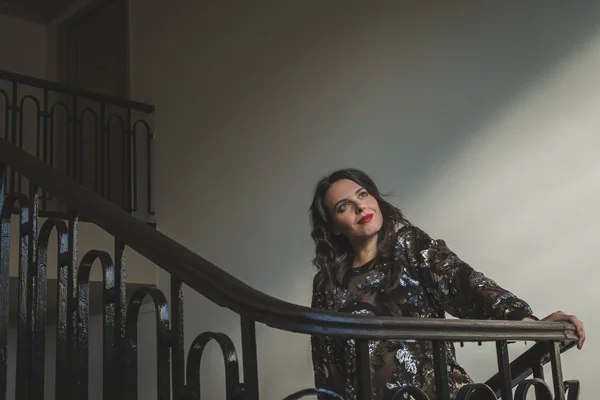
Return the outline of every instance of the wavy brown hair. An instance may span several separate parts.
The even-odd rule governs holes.
[[[345,179],[352,180],[363,188],[377,200],[383,219],[383,224],[378,234],[378,247],[375,263],[380,264],[389,263],[392,275],[392,282],[396,281],[403,268],[403,262],[399,260],[394,260],[393,251],[396,238],[396,230],[399,225],[410,226],[412,225],[404,216],[401,210],[384,200],[383,196],[374,182],[365,172],[357,169],[348,168],[335,171],[319,181],[316,187],[310,211],[312,229],[311,234],[316,246],[316,253],[313,262],[318,271],[315,281],[316,288],[321,289],[343,285],[346,274],[351,267],[354,251],[349,241],[342,235],[335,234],[333,227],[333,221],[325,201],[327,192],[335,182]]]

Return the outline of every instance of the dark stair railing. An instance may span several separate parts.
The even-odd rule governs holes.
[[[0,70],[0,136],[33,155],[47,164],[60,170],[68,176],[131,213],[146,217],[153,214],[151,199],[152,185],[151,167],[153,135],[151,129],[151,117],[154,112],[154,106],[72,87],[67,85]],[[48,192],[42,191],[40,197],[39,214],[45,216],[56,216],[65,217],[65,205],[55,201]],[[9,168],[6,185],[6,192],[27,192],[28,188],[23,185],[23,177]]]
[[[473,392],[477,391],[478,399],[513,398],[512,389],[516,386],[515,399],[524,400],[530,388],[537,393],[537,399],[578,399],[578,381],[563,381],[560,354],[574,345],[576,338],[574,326],[564,323],[457,320],[369,317],[320,311],[286,302],[256,290],[74,181],[5,140],[0,139],[1,177],[10,168],[29,180],[30,194],[10,194],[3,199],[0,262],[0,399],[6,398],[7,374],[8,277],[10,240],[19,240],[19,310],[16,367],[17,371],[16,400],[43,399],[44,382],[45,332],[47,243],[52,230],[58,235],[58,297],[50,301],[58,301],[56,357],[56,399],[83,400],[88,398],[88,282],[91,265],[98,261],[104,276],[103,399],[137,400],[137,320],[142,300],[150,297],[156,309],[157,357],[157,399],[191,400],[200,398],[199,368],[203,350],[208,342],[215,340],[224,354],[226,373],[226,399],[259,399],[259,388],[255,326],[257,322],[282,330],[314,335],[330,335],[354,339],[356,344],[359,400],[370,398],[369,340],[388,338],[429,341],[433,342],[438,400],[449,400],[443,341],[465,342],[494,341],[497,346],[499,373],[485,384],[468,385],[459,392],[459,400],[474,399]],[[223,333],[205,332],[196,337],[188,351],[186,364],[183,331],[183,282],[219,306],[227,307],[241,316],[243,379],[240,379],[236,350],[231,340]],[[145,287],[137,290],[126,305],[125,288],[125,247],[131,248],[171,274],[171,297],[169,302],[157,287]],[[114,254],[101,249],[88,252],[77,262],[77,225],[83,215],[115,238]],[[42,188],[68,206],[69,220],[48,219],[38,228],[39,194]],[[508,342],[514,340],[538,342],[509,365]],[[340,399],[337,395],[318,388],[304,390],[287,396],[289,400],[320,394],[323,398]],[[20,212],[20,232],[18,237],[10,238],[11,210],[18,205]],[[551,361],[555,397],[543,379],[542,365]],[[427,396],[415,388],[402,388],[416,400],[427,400]],[[394,398],[405,398],[401,393]]]

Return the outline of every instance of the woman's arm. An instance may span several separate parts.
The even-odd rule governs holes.
[[[419,257],[423,258],[425,266],[422,270],[428,290],[443,308],[447,312],[459,318],[484,319],[499,319],[533,321],[538,321],[527,303],[510,292],[504,289],[481,273],[476,271],[451,251],[443,240],[434,240],[419,228],[414,228],[408,234],[405,242],[409,258],[413,263]],[[581,349],[586,339],[583,323],[574,315],[569,315],[561,311],[557,311],[544,318],[543,321],[552,322],[564,321],[572,323],[576,328],[579,339],[577,348]]]
[[[412,257],[422,257],[421,270],[428,290],[438,302],[445,311],[458,318],[520,320],[527,318],[536,319],[529,305],[523,300],[498,285],[491,279],[476,271],[451,251],[443,240],[434,240],[426,233],[418,228],[414,228],[411,236],[414,243],[410,243],[409,250],[412,246],[416,252]]]
[[[342,367],[344,357],[343,342],[341,339],[327,336],[312,336],[311,339],[315,387],[330,390],[342,396],[344,395],[345,380]],[[311,307],[317,309],[328,310],[325,293],[317,289],[316,284],[317,277],[315,277],[315,282],[313,282],[313,291]]]
[[[568,322],[572,324],[576,327],[577,333],[579,339],[578,341],[577,348],[581,350],[586,339],[586,337],[583,322],[578,319],[575,315],[570,315],[565,313],[561,311],[557,311],[542,319],[542,321],[551,322],[556,322],[563,321]],[[533,320],[525,317],[524,321],[531,321]]]

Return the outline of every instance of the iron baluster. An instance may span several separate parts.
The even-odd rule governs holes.
[[[77,313],[78,307],[77,303],[78,293],[77,281],[78,261],[78,237],[79,217],[79,213],[71,213],[69,220],[69,256],[68,279],[67,294],[68,300],[66,312],[67,312],[67,329],[66,333],[68,350],[68,361],[69,375],[71,378],[77,376],[77,318]],[[69,384],[65,389],[68,393],[68,400],[76,400],[76,380],[69,379]]]
[[[369,341],[364,339],[355,340],[356,360],[356,390],[358,398],[363,399],[370,399],[372,395],[372,387],[369,351]]]
[[[501,378],[502,383],[501,390],[501,395],[503,400],[512,400],[512,380],[511,376],[509,356],[508,351],[508,345],[506,341],[497,341],[496,344],[496,348],[498,364],[499,373]]]
[[[4,165],[0,163],[0,400],[6,400],[7,393],[8,351],[9,302],[10,278],[10,236],[11,230],[12,204],[8,204],[5,208],[5,187],[6,169]]]
[[[190,347],[188,355],[186,370],[187,394],[189,400],[201,400],[200,387],[200,365],[204,349],[209,342],[213,340],[217,342],[222,352],[225,364],[226,386],[225,400],[235,400],[240,395],[239,370],[238,359],[234,344],[228,336],[222,333],[206,332],[197,336]]]
[[[243,361],[243,388],[246,398],[250,400],[257,400],[259,396],[258,365],[258,361],[255,326],[255,321],[246,316],[241,316],[242,353]]]
[[[433,341],[432,344],[433,348],[434,370],[436,391],[439,400],[450,400],[448,377],[447,365],[446,346],[445,342],[437,341]]]
[[[55,372],[56,370],[55,383],[55,399],[69,399],[68,385],[69,377],[69,344],[67,336],[69,321],[68,307],[69,303],[69,272],[71,264],[71,246],[73,231],[67,226],[62,226],[56,221],[57,232],[59,242],[57,273],[57,294],[56,339]],[[43,246],[45,242],[43,237],[40,237],[39,242],[40,248],[48,248]],[[46,255],[40,252],[40,262]]]
[[[555,396],[555,400],[565,400],[565,388],[563,380],[562,367],[559,344],[558,342],[550,342],[550,352],[551,368],[553,379],[554,392]]]
[[[117,383],[116,386],[118,391],[116,399],[126,400],[124,391],[126,380],[125,381],[126,362],[125,351],[126,345],[125,338],[127,298],[126,300],[126,264],[125,245],[123,241],[115,238],[114,242],[115,280],[115,350],[117,361],[117,367],[109,373],[110,380]]]
[[[173,400],[186,400],[185,395],[186,384],[185,379],[185,360],[184,337],[184,317],[183,319],[184,301],[183,282],[175,277],[171,276],[171,330],[173,337],[173,341],[171,349],[172,357],[171,365],[173,396]]]

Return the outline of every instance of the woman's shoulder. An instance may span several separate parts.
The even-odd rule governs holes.
[[[427,233],[418,227],[413,225],[403,225],[397,229],[396,233],[396,237],[399,242],[407,243],[405,242],[410,241],[416,241],[422,238],[426,238],[430,236]]]
[[[395,252],[397,256],[403,255],[412,258],[416,257],[420,252],[431,245],[432,239],[425,231],[418,227],[413,225],[402,225],[396,232]]]

